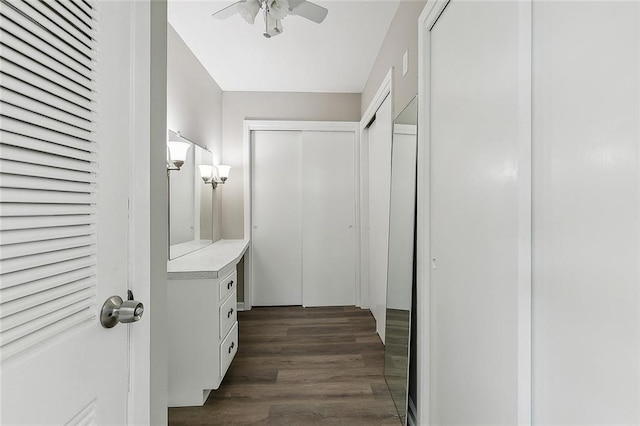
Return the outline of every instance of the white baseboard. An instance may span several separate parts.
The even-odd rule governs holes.
[[[244,311],[245,309],[245,303],[243,302],[238,302],[237,305],[237,311]]]

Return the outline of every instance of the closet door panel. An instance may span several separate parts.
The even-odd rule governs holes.
[[[369,161],[369,299],[371,311],[376,321],[376,330],[382,341],[385,341],[387,290],[388,254],[389,236],[389,222],[391,179],[392,125],[391,99],[389,95],[377,110],[375,120],[368,129]]]
[[[301,172],[301,133],[297,131],[252,131],[252,225],[253,305],[258,306],[291,305],[302,305],[302,299],[301,184],[300,176]]]
[[[534,54],[533,60],[534,98],[533,289],[533,417],[536,424],[640,424],[640,380],[639,217],[638,153],[640,141],[640,5],[636,2],[582,2],[534,2],[533,14]]]
[[[303,306],[355,305],[355,164],[355,132],[334,132],[306,131],[302,134],[302,228]]]
[[[518,194],[519,162],[518,142],[524,129],[519,129],[519,2],[469,2],[452,0],[431,30],[431,115],[430,119],[431,161],[431,310],[430,365],[431,423],[442,425],[518,424],[518,333],[519,227]]]

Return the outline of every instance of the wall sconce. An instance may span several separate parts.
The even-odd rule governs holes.
[[[167,163],[167,170],[180,170],[186,159],[187,153],[192,144],[182,137],[179,132],[174,132],[169,129],[169,139],[167,143],[169,154],[169,159]]]
[[[211,184],[214,189],[216,188],[218,184],[223,184],[228,180],[229,172],[231,167],[226,165],[218,165],[216,168],[218,172],[218,176],[215,176],[213,172],[215,167],[211,165],[199,165],[202,180],[206,184]]]

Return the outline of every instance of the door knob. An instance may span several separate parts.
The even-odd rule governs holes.
[[[103,327],[107,328],[111,328],[120,323],[132,323],[140,320],[143,314],[144,310],[143,304],[137,301],[133,300],[133,295],[129,290],[129,300],[123,301],[121,297],[117,296],[113,296],[107,299],[103,305],[100,317],[100,321]]]

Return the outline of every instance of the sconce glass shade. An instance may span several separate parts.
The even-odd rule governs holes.
[[[187,153],[191,145],[191,144],[187,142],[177,141],[170,141],[167,143],[169,150],[170,158],[174,165],[180,168],[184,163],[186,159]]]
[[[237,8],[238,12],[244,20],[250,24],[254,24],[256,16],[261,8],[261,3],[256,0],[246,0],[246,1],[238,3]]]
[[[215,167],[217,168],[219,177],[222,182],[224,182],[228,179],[231,166],[225,165],[219,165]]]
[[[199,166],[201,177],[205,183],[207,183],[211,181],[213,172],[213,166],[211,165],[199,165]]]

